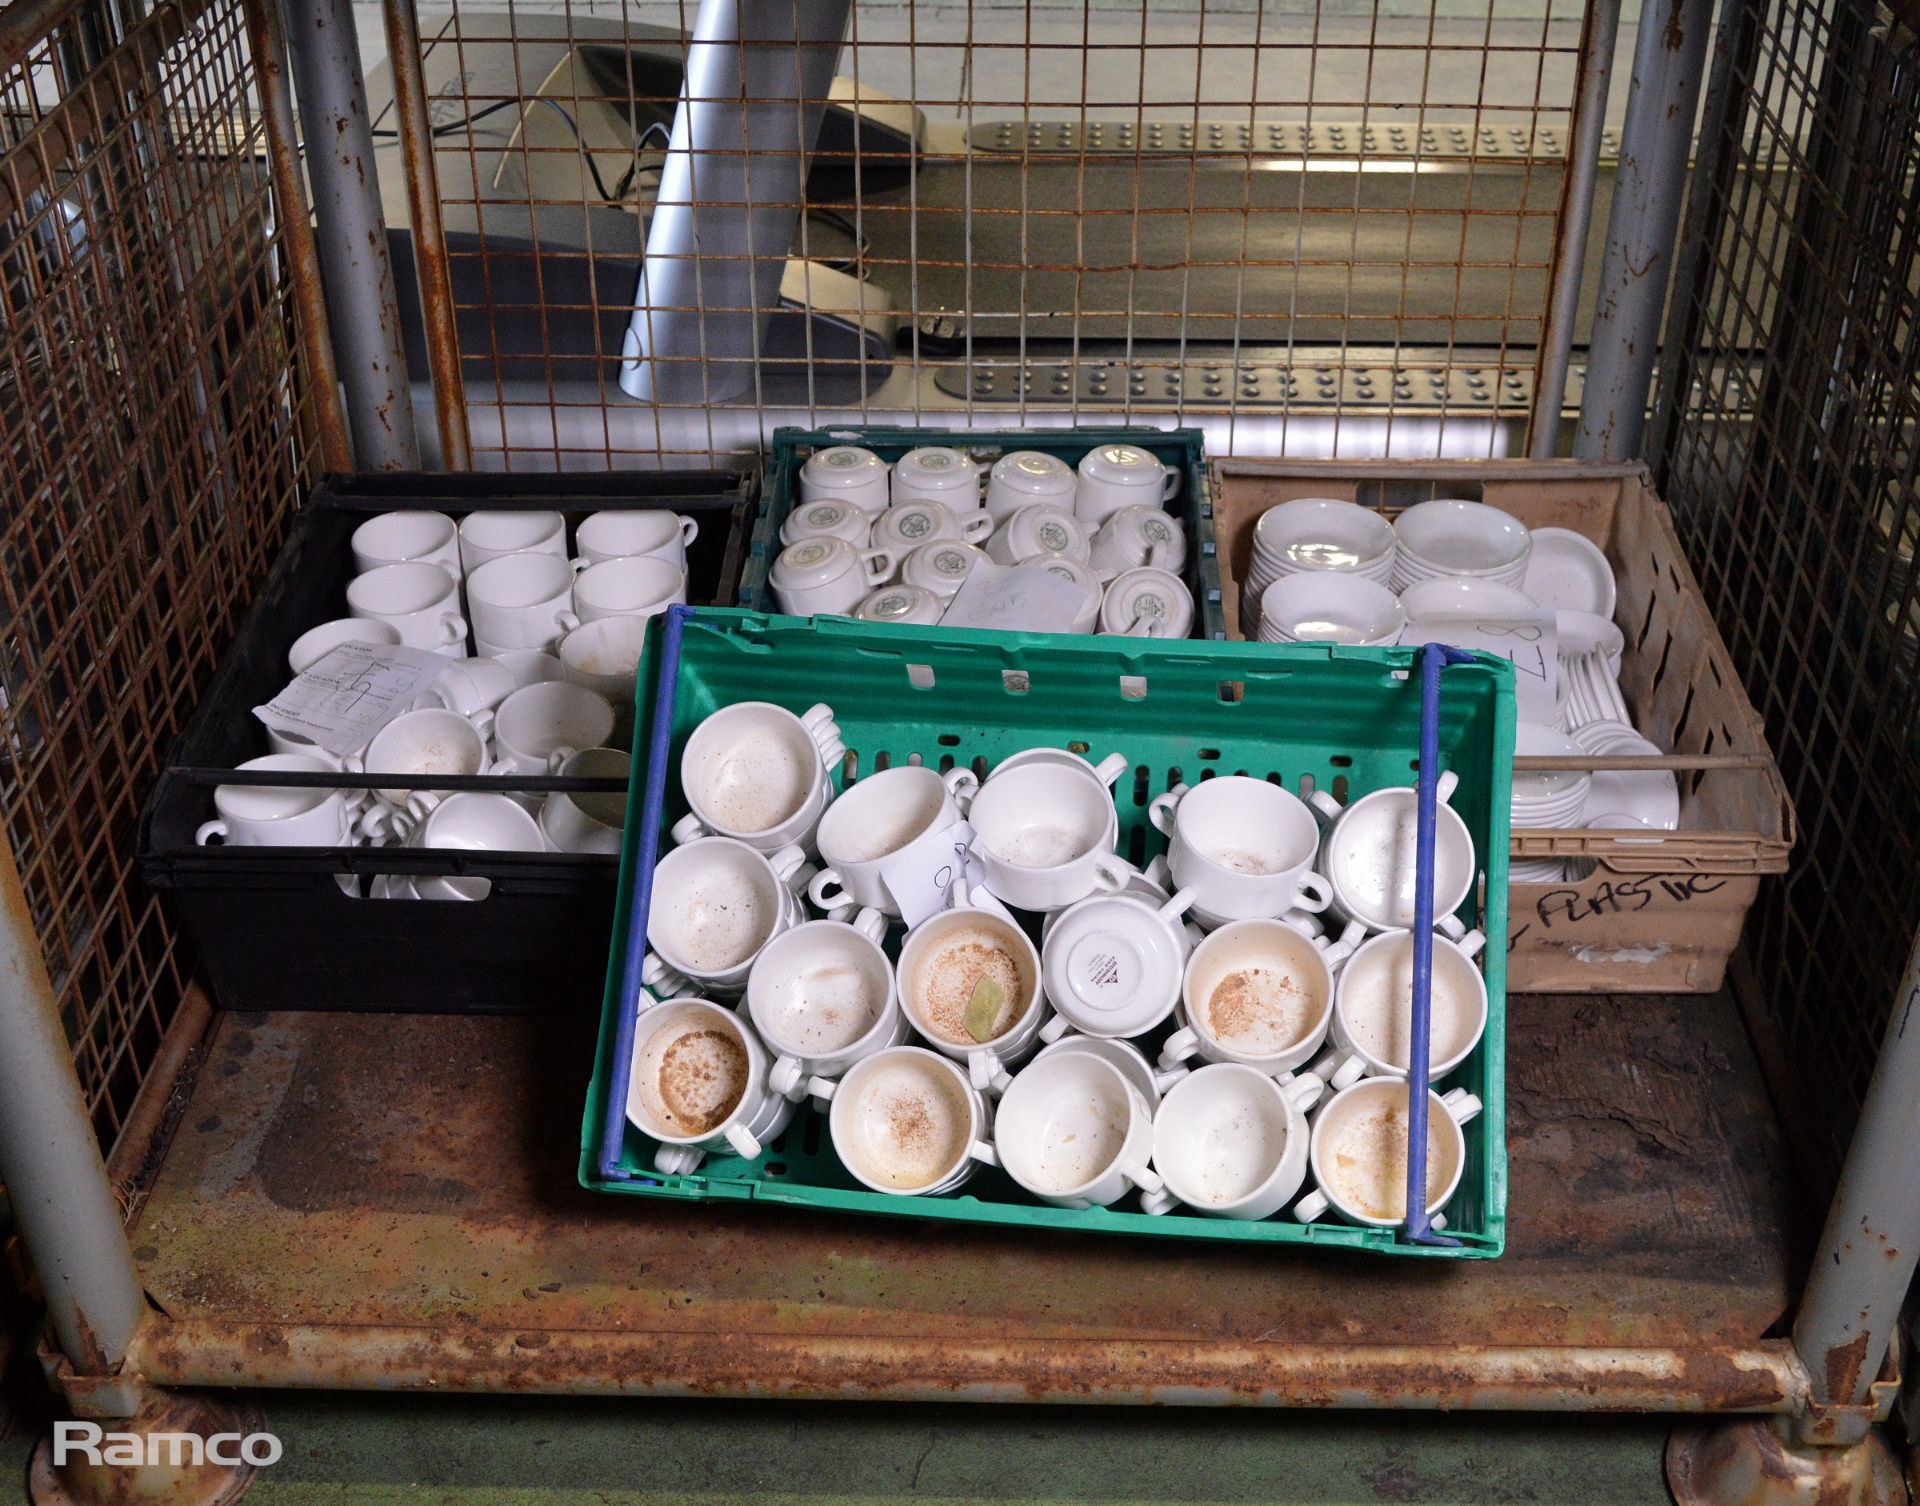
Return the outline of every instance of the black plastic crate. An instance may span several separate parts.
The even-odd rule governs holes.
[[[267,751],[264,728],[251,713],[287,684],[286,650],[301,631],[347,613],[344,592],[353,571],[348,538],[369,514],[425,508],[458,516],[477,510],[556,510],[574,526],[590,512],[627,508],[673,510],[699,519],[699,533],[688,551],[689,600],[699,605],[727,601],[739,576],[755,495],[751,476],[720,470],[555,476],[395,473],[329,478],[312,496],[141,813],[138,856],[147,883],[170,894],[194,938],[217,1004],[236,1010],[309,1009],[468,1013],[595,1009],[602,989],[619,865],[610,855],[468,853],[400,848],[200,847],[194,831],[213,814],[213,788],[237,781],[234,766]],[[535,792],[625,787],[621,781],[486,776],[464,779],[270,775],[252,782]],[[339,877],[352,875],[362,896],[379,874],[484,877],[493,889],[480,901],[376,900],[344,892]]]

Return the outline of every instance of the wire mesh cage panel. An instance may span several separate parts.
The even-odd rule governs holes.
[[[626,465],[640,457],[752,450],[777,423],[906,422],[1002,427],[1137,420],[1203,424],[1217,453],[1518,453],[1526,429],[1561,222],[1585,11],[1578,0],[1523,7],[1439,3],[1407,15],[1330,5],[1285,14],[1243,5],[863,4],[744,0],[526,6],[461,0],[421,7],[421,74],[431,105],[431,144],[406,138],[382,68],[369,81],[390,226],[407,222],[400,160],[417,146],[436,168],[476,465],[498,467]],[[409,362],[423,380],[427,343],[416,329]],[[732,37],[730,47],[687,45],[694,32]]]
[[[1784,1047],[1816,1177],[1837,1174],[1920,914],[1920,584],[1913,566],[1920,530],[1920,51],[1913,29],[1865,0],[1739,0],[1721,38],[1714,95],[1729,106],[1703,137],[1671,313],[1656,459],[1696,570],[1767,728],[1800,814],[1803,835],[1794,872],[1765,889],[1746,930],[1755,988]]]
[[[0,807],[98,1132],[111,1145],[180,999],[192,965],[163,905],[132,873],[138,807],[276,547],[306,468],[306,409],[296,382],[283,267],[241,6],[233,0],[185,0],[151,9],[102,0],[34,1],[0,14],[0,493],[0,596],[6,623],[0,638]]]

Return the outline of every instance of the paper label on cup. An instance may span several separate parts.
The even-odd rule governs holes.
[[[303,671],[266,705],[254,708],[254,715],[273,731],[309,740],[330,752],[341,755],[360,750],[384,724],[404,712],[438,680],[452,660],[439,652],[402,646],[349,642],[336,646]]]
[[[1545,608],[1537,615],[1447,619],[1415,619],[1399,640],[1402,647],[1437,642],[1459,649],[1481,651],[1509,660],[1515,667],[1517,719],[1553,726],[1557,717],[1558,635],[1554,611]]]
[[[955,904],[957,897],[984,878],[978,859],[969,852],[975,833],[964,819],[946,830],[941,841],[918,840],[880,866],[880,876],[908,928]]]

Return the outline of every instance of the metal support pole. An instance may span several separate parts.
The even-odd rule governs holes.
[[[853,0],[702,0],[687,52],[686,69],[625,346],[621,386],[639,400],[673,404],[710,402],[740,395],[751,388],[757,354],[775,307],[803,201],[808,157],[814,148]]]
[[[437,181],[433,129],[422,65],[419,23],[414,0],[384,0],[383,12],[409,204],[413,251],[430,364],[442,464],[447,470],[466,471],[473,467],[458,330]]]
[[[290,48],[318,229],[317,240],[339,371],[343,380],[358,465],[367,470],[418,468],[419,458],[400,318],[383,214],[357,37],[349,0],[286,0]]]
[[[1529,456],[1549,460],[1556,455],[1599,165],[1621,10],[1620,0],[1588,0],[1580,51],[1580,85],[1573,108],[1567,175],[1559,218],[1558,245],[1530,431]]]
[[[1711,0],[1651,0],[1641,15],[1589,349],[1587,377],[1573,453],[1580,459],[1624,461],[1640,458],[1661,319],[1682,203],[1710,31]]]
[[[1920,1256],[1920,1191],[1916,1187],[1913,1147],[1920,1142],[1920,937],[1916,942],[1855,1130],[1791,1336],[1812,1377],[1817,1401],[1836,1406],[1859,1405],[1878,1375]]]
[[[102,1377],[119,1367],[145,1305],[123,1224],[73,1067],[71,1052],[14,857],[6,834],[0,831],[0,1182],[7,1187],[24,1245],[41,1282],[54,1335],[75,1372]]]

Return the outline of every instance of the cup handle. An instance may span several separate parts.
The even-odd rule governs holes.
[[[1347,1053],[1343,1057],[1339,1065],[1327,1081],[1328,1086],[1335,1092],[1340,1092],[1358,1082],[1366,1074],[1366,1062],[1356,1053]]]
[[[988,1086],[987,1092],[994,1097],[1002,1096],[1010,1085],[1012,1080],[1012,1075],[1004,1070],[996,1073]]]
[[[984,511],[970,511],[960,519],[961,536],[964,541],[976,545],[995,531],[996,524],[994,518]]]
[[[1052,1044],[1068,1034],[1072,1024],[1062,1015],[1054,1014],[1041,1028],[1039,1032],[1040,1038],[1048,1044]]]
[[[580,750],[564,745],[552,750],[546,757],[546,770],[549,775],[558,775],[567,760]]]
[[[674,823],[669,833],[672,843],[677,846],[683,846],[711,835],[696,815],[690,812]]]
[[[1311,1109],[1326,1090],[1326,1084],[1321,1077],[1312,1072],[1297,1074],[1286,1074],[1279,1080],[1282,1092],[1294,1106],[1304,1113]]]
[[[1132,620],[1124,631],[1123,636],[1157,639],[1165,636],[1165,625],[1161,618],[1149,616],[1143,613]]]
[[[676,997],[692,993],[692,982],[687,976],[665,962],[654,951],[648,951],[643,960],[641,981],[646,987],[659,991],[663,989],[668,995]]]
[[[1189,788],[1185,783],[1177,783],[1173,789],[1155,797],[1148,804],[1148,816],[1152,825],[1165,836],[1172,837],[1174,830],[1177,805]]]
[[[1004,1073],[1004,1065],[996,1052],[986,1049],[969,1051],[967,1061],[970,1080],[976,1090],[984,1092],[990,1089],[996,1077]]]
[[[1181,481],[1181,473],[1178,467],[1163,464],[1162,503],[1170,501],[1179,493]]]
[[[391,840],[404,844],[409,832],[404,823],[404,817],[382,803],[376,803],[365,810],[355,821],[353,829],[358,836],[374,846],[384,846]]]
[[[583,555],[571,558],[567,560],[569,567],[575,574],[579,574],[596,562],[589,557]]]
[[[1435,927],[1438,932],[1449,940],[1458,943],[1466,936],[1467,926],[1456,915],[1447,914],[1436,918]]]
[[[201,824],[196,830],[195,839],[197,845],[206,845],[212,837],[218,836],[224,843],[228,835],[229,827],[223,819],[214,819]]]
[[[840,875],[836,869],[828,867],[815,874],[808,885],[807,896],[811,903],[823,911],[829,912],[851,903],[851,897],[845,888]]]
[[[1172,556],[1173,551],[1171,545],[1155,542],[1148,545],[1144,562],[1145,567],[1166,570],[1172,573],[1173,567],[1166,563]]]
[[[1104,785],[1111,788],[1117,780],[1130,766],[1130,761],[1124,753],[1115,752],[1110,754],[1094,767],[1094,775]]]
[[[683,515],[679,519],[682,542],[683,546],[692,544],[699,534],[699,523],[694,517]]]
[[[555,614],[555,622],[562,635],[570,633],[578,629],[582,625],[582,620],[574,611],[562,609]]]
[[[1148,1162],[1136,1158],[1121,1161],[1118,1166],[1122,1174],[1132,1185],[1145,1193],[1158,1193],[1164,1190],[1164,1181]]]
[[[1167,857],[1164,852],[1154,856],[1147,864],[1143,871],[1145,878],[1156,886],[1171,892],[1174,886]]]
[[[1199,1038],[1197,1032],[1190,1026],[1175,1031],[1164,1043],[1159,1056],[1159,1063],[1162,1068],[1173,1068],[1190,1058],[1199,1050]]]
[[[793,1102],[798,1102],[806,1096],[808,1084],[799,1058],[781,1054],[773,1063],[769,1070],[768,1085],[772,1091]]]
[[[1297,1201],[1292,1210],[1292,1217],[1297,1221],[1303,1223],[1313,1223],[1323,1217],[1330,1207],[1330,1202],[1324,1192],[1316,1189]]]
[[[958,764],[939,777],[963,815],[967,812],[980,787],[980,781],[970,768]]]
[[[1150,1215],[1159,1216],[1167,1214],[1179,1205],[1179,1200],[1169,1191],[1163,1188],[1156,1192],[1142,1192],[1140,1199],[1141,1210]]]
[[[796,878],[806,861],[805,850],[797,845],[790,844],[769,855],[767,860],[782,885],[792,889]]]
[[[1485,946],[1486,938],[1484,932],[1477,928],[1466,932],[1455,940],[1456,947],[1469,959],[1475,958]]]
[[[859,557],[868,586],[876,587],[885,583],[897,567],[897,559],[892,550],[877,548],[859,552]]]
[[[1462,1086],[1442,1095],[1441,1102],[1456,1125],[1463,1126],[1479,1114],[1483,1106],[1481,1099]]]
[[[471,713],[466,718],[484,742],[491,742],[495,721],[495,710],[488,708]]]
[[[1153,1072],[1153,1080],[1156,1091],[1164,1095],[1167,1090],[1180,1081],[1191,1075],[1191,1069],[1183,1065]]]
[[[1443,1231],[1447,1226],[1446,1215],[1442,1212],[1432,1214],[1428,1221],[1430,1230],[1437,1232]]]
[[[1095,892],[1109,894],[1117,894],[1125,890],[1138,871],[1116,855],[1108,853],[1094,855],[1091,866]]]
[[[887,927],[887,918],[878,910],[871,907],[861,907],[853,917],[846,923],[878,945],[883,941]]]
[[[667,1175],[684,1175],[694,1172],[705,1159],[705,1152],[697,1147],[674,1145],[660,1145],[655,1153],[654,1164],[656,1170]]]
[[[463,643],[468,634],[468,624],[465,618],[457,614],[448,614],[441,619],[441,646],[450,646]]]
[[[983,1165],[997,1168],[1000,1164],[996,1150],[989,1142],[975,1140],[969,1143],[967,1154],[971,1158]]]
[[[755,1160],[761,1156],[763,1149],[757,1138],[741,1124],[736,1123],[728,1127],[724,1132],[724,1136],[737,1155],[744,1159]]]
[[[813,1075],[808,1078],[806,1085],[806,1094],[823,1103],[830,1103],[839,1085],[835,1080],[818,1075]]]
[[[1449,804],[1452,795],[1457,789],[1460,782],[1458,773],[1453,770],[1444,770],[1436,783],[1436,794],[1440,804]]]
[[[1316,914],[1325,910],[1331,902],[1332,896],[1330,885],[1322,875],[1308,870],[1300,878],[1297,893],[1290,908],[1296,908]]]
[[[1171,924],[1177,923],[1196,901],[1197,891],[1192,888],[1183,888],[1175,893],[1157,912],[1158,918]]]
[[[1315,789],[1308,798],[1308,804],[1322,821],[1323,826],[1329,825],[1338,820],[1344,809],[1327,790]]]

